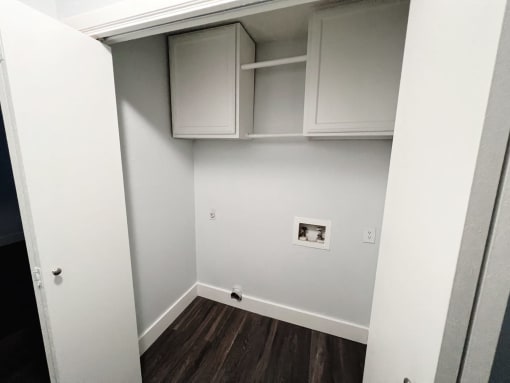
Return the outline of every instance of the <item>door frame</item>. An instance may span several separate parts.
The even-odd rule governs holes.
[[[485,117],[473,182],[471,186],[471,192],[454,279],[436,373],[435,383],[458,381],[462,372],[462,362],[468,341],[470,324],[476,305],[477,291],[483,270],[484,259],[488,253],[492,234],[492,224],[496,213],[498,193],[502,184],[508,145],[510,141],[510,120],[507,115],[510,108],[510,77],[507,70],[510,65],[510,2],[507,0],[502,26]]]
[[[486,254],[484,259],[468,333],[465,344],[464,353],[459,374],[459,382],[469,383],[474,382],[488,382],[491,376],[493,362],[495,357],[503,321],[507,310],[507,306],[510,294],[510,280],[508,276],[510,269],[510,237],[508,233],[510,222],[510,147],[507,148],[505,167],[496,205],[489,239],[487,243]]]
[[[15,117],[12,107],[9,82],[3,52],[3,45],[0,35],[0,104],[2,108],[2,113],[9,154],[20,212],[27,251],[30,268],[32,282],[43,340],[49,375],[51,382],[56,382],[56,377],[54,347],[51,339],[49,325],[47,318],[47,304],[44,295],[34,279],[34,269],[40,265],[37,249],[37,245],[34,230],[29,201],[27,197],[27,189],[25,178],[23,163],[20,153],[20,145],[17,133]]]

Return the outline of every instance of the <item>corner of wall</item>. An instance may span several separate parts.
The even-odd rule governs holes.
[[[197,296],[197,283],[194,283],[189,289],[148,327],[139,337],[139,347],[140,355],[142,355],[157,339],[186,308]]]

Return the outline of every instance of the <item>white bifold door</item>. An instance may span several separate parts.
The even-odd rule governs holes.
[[[1,0],[0,5],[0,98],[31,265],[34,269],[34,283],[52,381],[68,383],[89,382],[141,382],[129,245],[111,53],[106,46],[13,0]]]

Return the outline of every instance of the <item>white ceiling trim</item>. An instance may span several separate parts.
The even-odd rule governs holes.
[[[244,8],[256,13],[315,1],[317,0],[190,0],[186,1],[178,0],[153,0],[141,2],[134,0],[125,0],[96,10],[64,19],[63,22],[94,38],[111,38],[112,42],[124,41],[136,38],[162,33],[161,26],[182,21],[199,18],[203,19],[211,15],[225,14],[225,19],[233,16],[227,11],[234,12]],[[124,34],[128,36],[116,39],[112,37]],[[207,19],[201,22],[207,24]],[[146,31],[140,34],[136,31]]]

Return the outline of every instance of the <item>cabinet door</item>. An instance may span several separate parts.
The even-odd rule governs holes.
[[[378,5],[353,4],[319,12],[311,20],[309,30],[308,55],[305,98],[304,134],[319,134],[393,131],[395,117],[406,29],[408,9],[408,3]]]
[[[172,128],[174,137],[218,135],[236,135],[236,31],[235,24],[216,28],[169,37],[170,55],[170,78],[172,113]]]
[[[26,240],[32,266],[39,266],[42,285],[36,290],[52,382],[114,382],[141,383],[136,321],[125,202],[111,52],[106,46],[16,1],[2,0],[0,4],[0,97]]]

